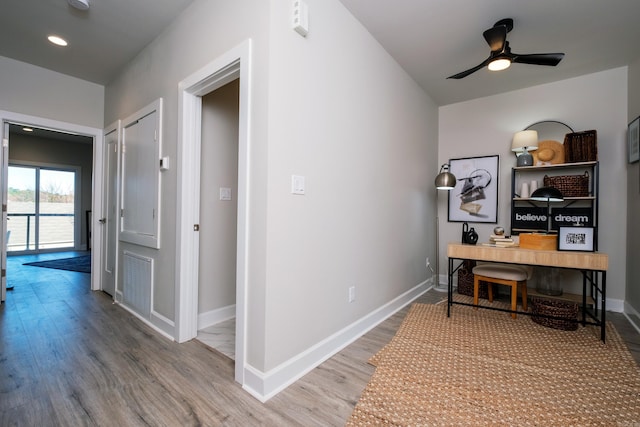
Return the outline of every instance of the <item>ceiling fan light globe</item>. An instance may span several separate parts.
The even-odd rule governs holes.
[[[492,71],[500,71],[506,69],[511,65],[511,61],[508,59],[504,58],[500,58],[493,61],[488,64],[488,69]]]

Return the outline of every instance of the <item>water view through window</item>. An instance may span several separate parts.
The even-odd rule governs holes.
[[[8,172],[8,216],[7,227],[9,234],[6,250],[16,252],[36,252],[42,250],[62,248],[73,248],[75,244],[74,236],[75,208],[74,196],[75,192],[75,171],[70,171],[40,167],[17,165],[9,165]]]

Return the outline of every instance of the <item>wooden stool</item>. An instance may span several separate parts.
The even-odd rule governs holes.
[[[533,271],[532,267],[526,266],[498,264],[481,264],[473,268],[474,278],[474,305],[478,305],[479,282],[483,281],[487,283],[489,302],[493,302],[493,283],[511,286],[511,310],[515,311],[517,308],[517,302],[518,288],[521,288],[523,310],[527,311],[527,287],[526,282],[531,276]],[[512,313],[511,316],[516,319],[516,313]]]

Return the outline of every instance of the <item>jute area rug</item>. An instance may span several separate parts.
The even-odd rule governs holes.
[[[613,325],[607,324],[607,341],[604,345],[599,339],[599,327],[579,327],[577,331],[563,331],[538,325],[522,314],[515,320],[506,313],[453,305],[451,317],[446,318],[446,304],[414,304],[391,342],[369,360],[376,368],[346,426],[392,425],[396,426],[477,425],[512,426],[640,426],[640,370]]]

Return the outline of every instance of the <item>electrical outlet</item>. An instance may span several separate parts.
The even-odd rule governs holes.
[[[350,286],[348,292],[348,301],[349,303],[353,303],[355,300],[355,286]]]

